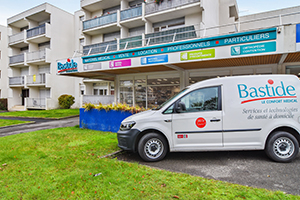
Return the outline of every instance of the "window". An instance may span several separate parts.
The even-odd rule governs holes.
[[[208,88],[204,88],[192,91],[181,99],[178,101],[185,105],[185,110],[181,111],[184,112],[194,112],[207,111],[220,110],[219,101],[219,87],[212,87]]]
[[[181,27],[185,25],[185,18],[183,17],[184,18],[180,18],[169,20],[156,23],[153,24],[154,32],[157,32],[169,29],[172,29]]]

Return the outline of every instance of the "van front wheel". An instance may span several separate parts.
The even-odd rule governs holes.
[[[168,146],[167,142],[165,138],[159,134],[155,133],[148,133],[141,138],[138,144],[138,152],[141,158],[145,161],[157,161],[161,160],[166,156],[167,152],[167,146]]]
[[[283,131],[280,131],[273,133],[268,140],[265,149],[265,151],[268,156],[268,157],[277,162],[290,162],[298,155],[299,149],[299,144],[296,138],[291,134],[287,132]]]

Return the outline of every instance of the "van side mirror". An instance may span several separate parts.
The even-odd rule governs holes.
[[[176,113],[181,113],[185,111],[186,111],[186,107],[184,103],[180,101],[179,101],[175,103],[175,109]]]

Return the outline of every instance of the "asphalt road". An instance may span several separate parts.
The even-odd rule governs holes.
[[[137,154],[127,152],[117,155],[117,159],[132,162],[137,162],[141,164],[171,171],[185,173],[197,176],[239,184],[259,188],[265,188],[271,190],[279,190],[291,194],[300,195],[300,154],[293,163],[277,163],[272,161],[265,155],[264,151],[246,151],[244,152],[210,152],[188,153],[169,153],[164,160],[157,162],[143,162]]]
[[[55,120],[44,119],[28,118],[10,118],[6,117],[4,118],[0,117],[0,119],[15,119],[23,121],[30,121],[34,122],[30,124],[25,124],[9,127],[1,127],[0,130],[0,137],[22,133],[30,132],[40,130],[56,128],[61,127],[71,127],[79,124],[79,117],[74,117],[65,119]]]

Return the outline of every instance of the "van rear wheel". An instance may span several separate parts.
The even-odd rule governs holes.
[[[277,162],[290,162],[298,155],[299,149],[299,144],[296,138],[291,134],[287,132],[283,131],[279,131],[273,133],[268,140],[265,149],[265,151],[269,158]]]
[[[144,161],[148,161],[152,162],[161,160],[166,156],[168,147],[168,144],[165,138],[159,134],[155,133],[148,133],[141,138],[138,144],[138,152],[140,156]]]

